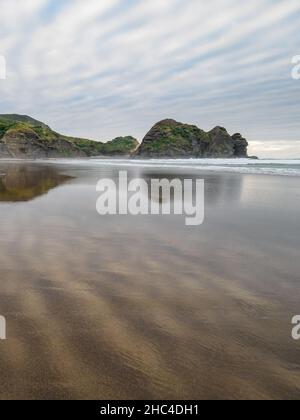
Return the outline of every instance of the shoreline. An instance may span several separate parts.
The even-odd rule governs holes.
[[[288,177],[300,177],[300,159],[262,159],[258,160],[248,159],[214,159],[210,158],[206,159],[145,159],[117,158],[52,158],[48,159],[0,159],[0,162],[7,163],[35,163],[48,164],[85,165],[99,167],[114,167],[125,168],[154,169],[178,171],[178,175],[184,172],[198,173],[202,175],[206,172],[211,174],[216,173],[220,174],[230,173],[257,175],[281,176]]]

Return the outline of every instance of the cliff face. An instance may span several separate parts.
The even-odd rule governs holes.
[[[171,120],[163,120],[155,125],[147,134],[136,154],[137,157],[176,158],[202,158],[215,157],[224,158],[247,157],[247,152],[248,142],[239,134],[230,136],[225,128],[221,127],[217,127],[209,132],[206,132],[193,125],[184,124]]]
[[[249,145],[246,139],[242,137],[243,136],[239,133],[237,133],[233,135],[232,138],[234,142],[235,154],[236,157],[247,157],[248,153],[248,145]]]
[[[84,153],[72,143],[67,141],[62,138],[58,138],[54,141],[50,143],[43,140],[35,131],[30,128],[24,128],[20,129],[9,129],[0,141],[0,156],[4,157],[21,158],[47,158],[66,157],[70,156],[75,157],[85,157]]]
[[[0,115],[0,158],[51,158],[68,157],[75,158],[97,156],[131,156],[149,158],[206,158],[213,157],[222,158],[247,157],[248,141],[238,133],[231,136],[224,127],[215,127],[212,131],[206,132],[193,125],[184,124],[170,119],[159,122],[148,132],[140,146],[136,139],[130,136],[117,138],[107,143],[97,142],[85,139],[68,137],[55,132],[47,125],[30,117],[29,116],[11,115]]]
[[[67,157],[75,158],[106,155],[104,156],[113,156],[118,155],[122,156],[129,155],[135,151],[139,144],[133,137],[121,137],[107,143],[103,143],[84,139],[68,137],[55,132],[47,125],[30,117],[12,114],[10,115],[0,115],[0,158],[31,158],[35,159]]]

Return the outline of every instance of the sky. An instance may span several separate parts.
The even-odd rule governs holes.
[[[300,0],[162,0],[0,0],[0,67],[6,62],[6,80],[0,78],[0,113],[13,113],[26,114],[45,122],[61,133],[104,141],[123,135],[132,135],[141,140],[154,123],[166,118],[173,118],[182,122],[194,124],[208,131],[217,125],[225,126],[230,133],[240,132],[251,142],[250,153],[265,157],[300,157],[300,78],[293,78],[291,73],[298,74],[292,59],[300,54]]]

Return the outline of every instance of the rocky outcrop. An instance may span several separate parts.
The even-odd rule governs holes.
[[[135,138],[131,136],[126,136],[128,137],[118,137],[111,141],[102,144],[101,153],[106,156],[129,156],[136,151],[140,144],[139,143]]]
[[[247,156],[248,143],[246,139],[242,137],[243,136],[239,133],[237,133],[232,136],[234,143],[235,156],[238,157],[243,157]]]
[[[25,128],[21,129],[10,129],[3,137],[0,141],[0,154],[2,157],[21,158],[50,158],[74,156],[75,157],[84,157],[85,155],[73,144],[63,139],[59,138],[51,144],[43,141],[43,139],[33,130],[29,128]]]
[[[0,158],[28,158],[35,159],[67,157],[70,158],[76,158],[96,156],[128,156],[136,150],[139,144],[137,140],[130,136],[126,137],[120,137],[110,142],[104,143],[85,139],[69,137],[57,133],[45,124],[28,116],[11,114],[12,115],[0,115]]]
[[[232,138],[228,133],[226,129],[222,127],[216,127],[209,132],[210,142],[207,150],[204,157],[215,157],[219,158],[228,157],[233,157],[235,154],[234,142]]]
[[[182,157],[194,157],[203,155],[209,143],[209,135],[195,126],[179,123],[174,120],[167,119],[159,122],[147,133],[143,140],[141,145],[137,151],[136,156],[143,157],[171,158]]]
[[[131,156],[143,158],[208,158],[213,157],[222,158],[247,157],[248,141],[238,133],[231,136],[224,127],[217,126],[208,133],[194,125],[184,124],[171,119],[160,121],[146,134],[141,145],[131,136],[117,138],[106,143],[98,142],[86,139],[68,137],[55,132],[47,125],[30,117],[13,114],[9,115],[0,115],[0,158],[53,158],[66,157],[73,158],[101,156]]]
[[[239,134],[230,136],[226,129],[222,127],[216,127],[208,133],[193,125],[183,124],[174,120],[167,119],[155,124],[153,128],[149,131],[143,140],[141,145],[136,153],[136,157],[157,158],[206,158],[213,157],[222,158],[247,157],[247,150],[248,142]]]

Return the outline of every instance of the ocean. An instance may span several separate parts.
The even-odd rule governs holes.
[[[80,160],[57,159],[49,160],[48,162],[67,164],[85,165],[89,162],[94,165],[120,167],[156,168],[166,168],[184,170],[218,172],[223,172],[249,174],[293,176],[300,176],[300,159],[283,159],[285,160],[265,159],[254,160],[252,159],[173,159],[149,159],[145,160],[127,159],[98,159],[94,158],[89,160],[84,159]]]

